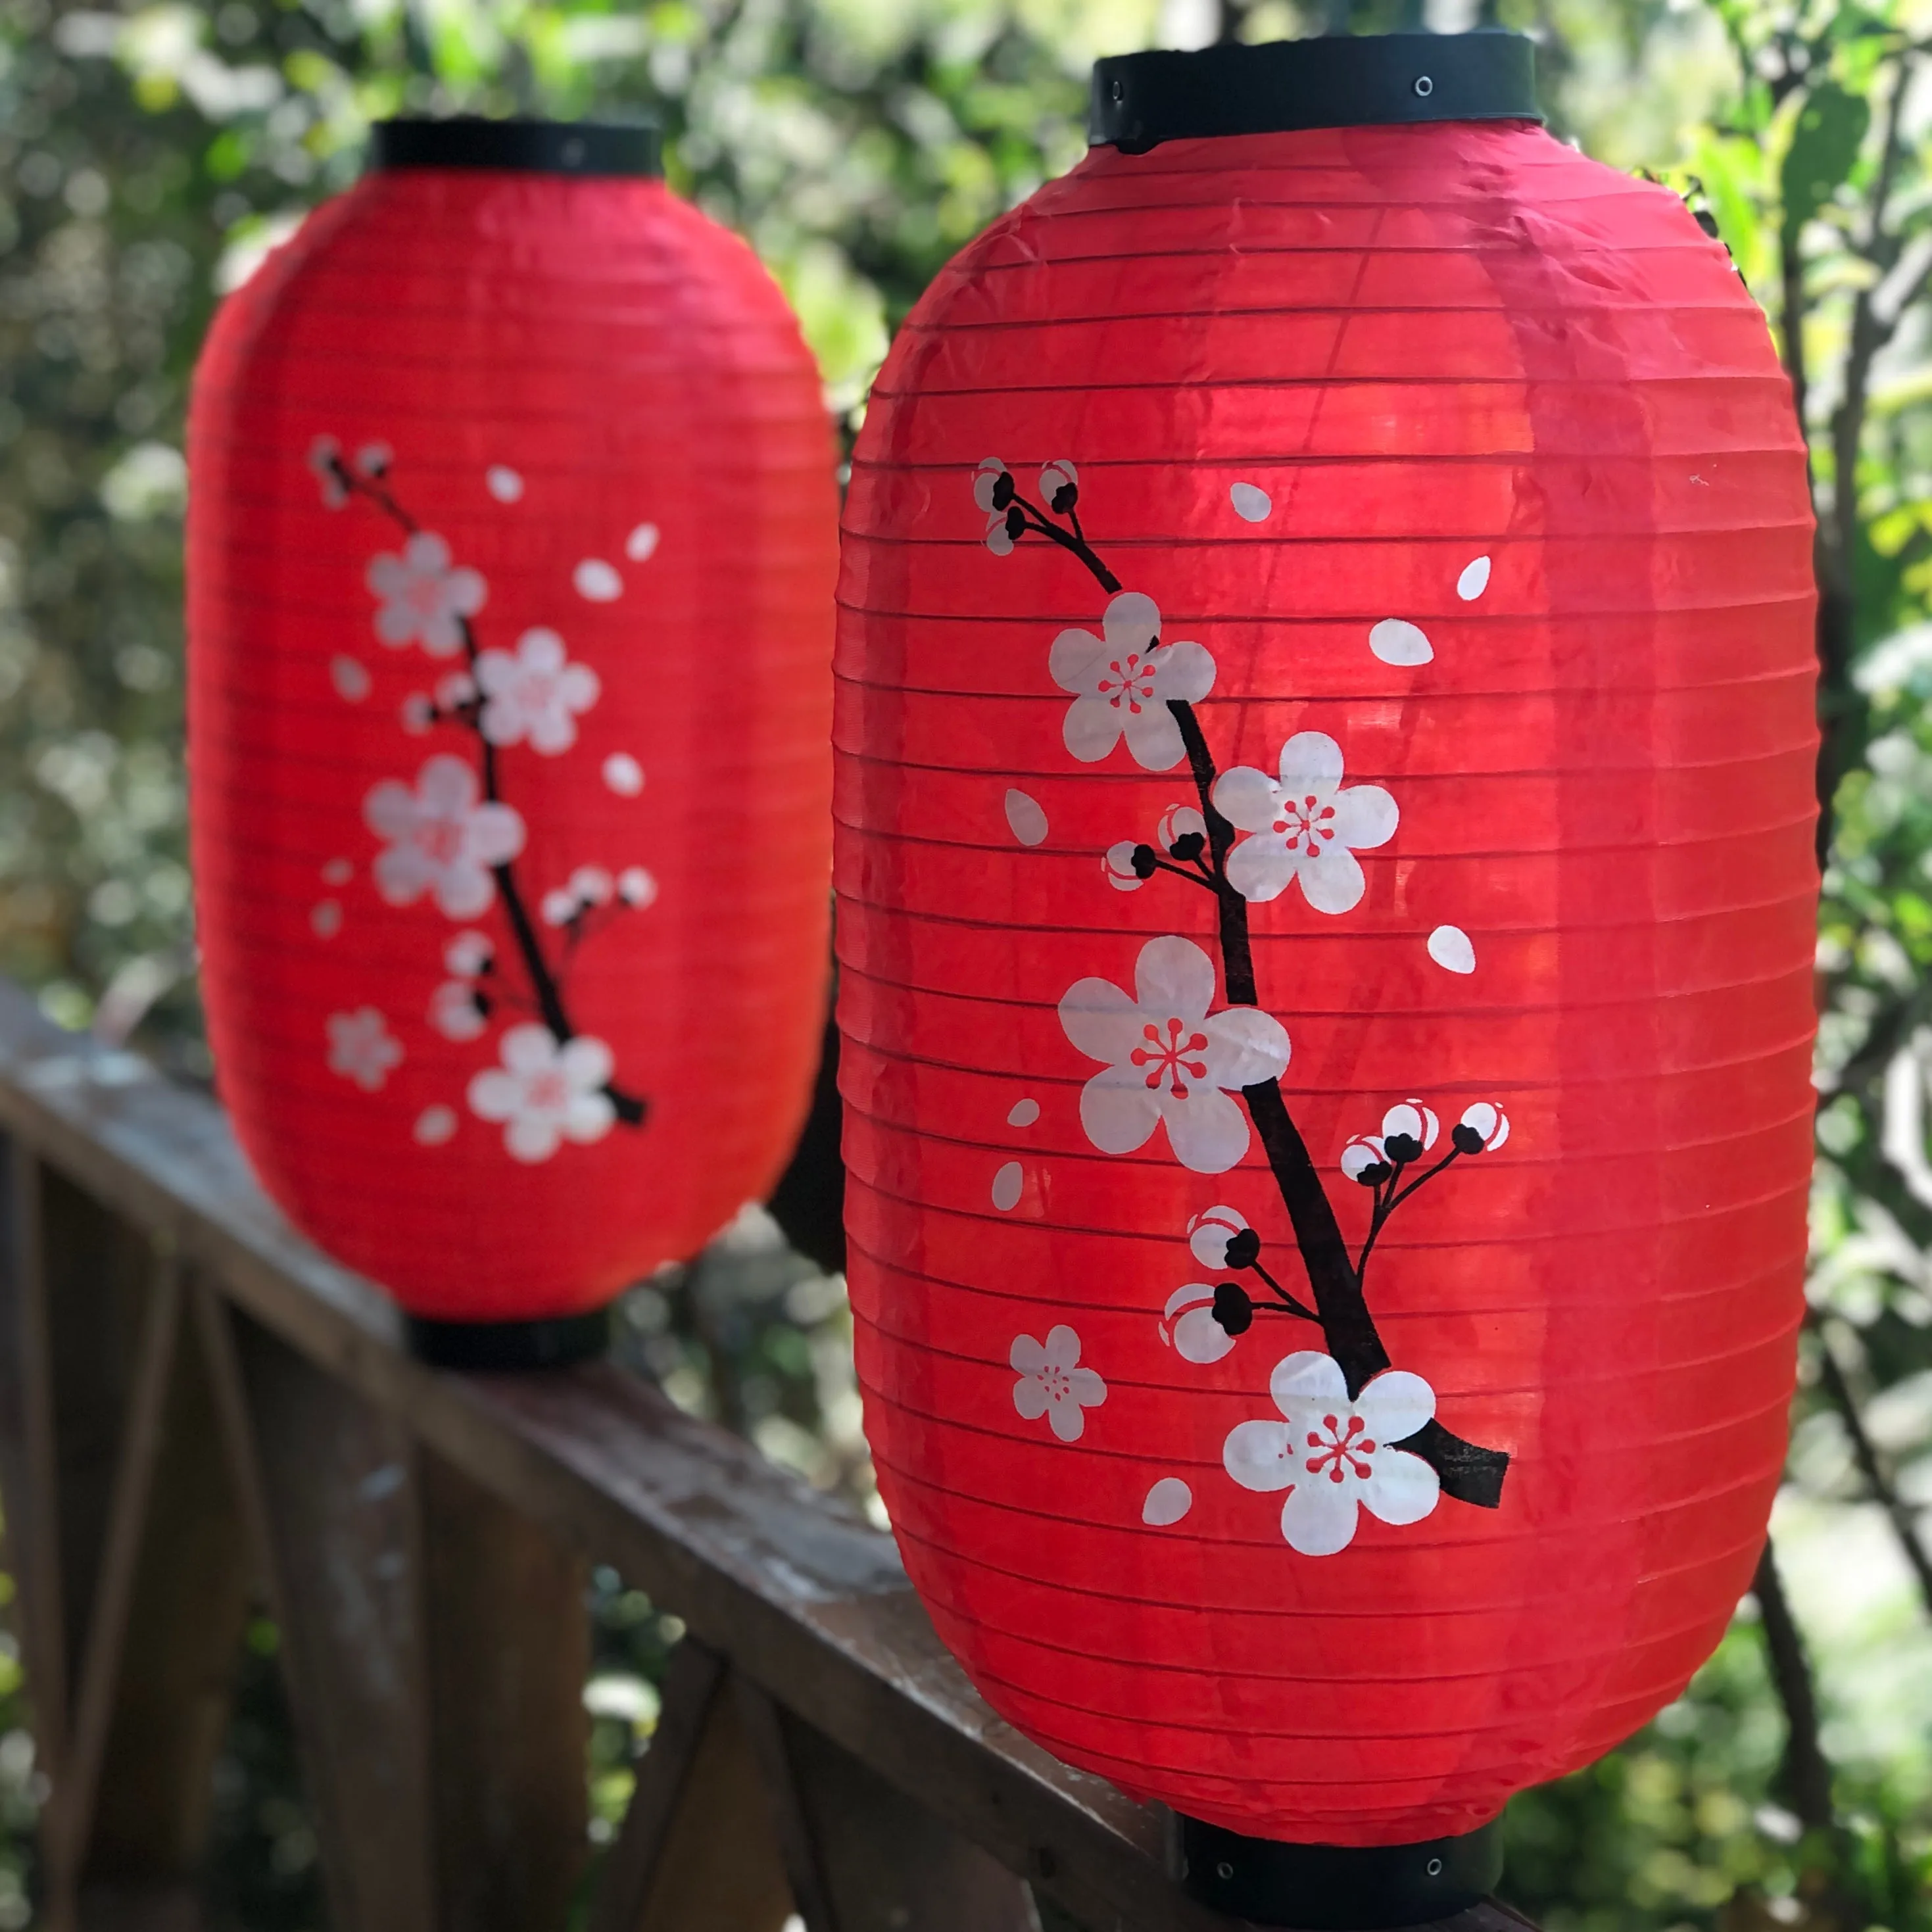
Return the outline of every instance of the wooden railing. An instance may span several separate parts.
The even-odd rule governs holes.
[[[1030,1887],[1094,1932],[1226,1932],[1166,1876],[1162,1817],[1046,1756],[992,1714],[938,1642],[885,1536],[610,1364],[510,1377],[428,1370],[403,1352],[392,1307],[290,1230],[250,1178],[217,1105],[166,1082],[144,1061],[57,1030],[17,988],[0,988],[0,1486],[37,1746],[50,1783],[41,1824],[52,1932],[173,1932],[200,1923],[195,1888],[240,1632],[258,1586],[273,1608],[336,1932],[561,1932],[586,1857],[586,1568],[605,1563],[686,1624],[631,1803],[590,1905],[590,1932],[776,1932],[795,1910],[811,1932],[1018,1932],[1036,1923]],[[1507,1932],[1522,1922],[1487,1905],[1455,1921],[1460,1932]]]

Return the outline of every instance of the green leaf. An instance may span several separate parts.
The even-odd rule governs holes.
[[[1869,101],[1828,82],[1812,89],[1798,113],[1781,173],[1781,196],[1788,231],[1802,226],[1817,213],[1850,175],[1870,124]]]

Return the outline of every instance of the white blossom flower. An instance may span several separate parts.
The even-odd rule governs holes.
[[[1425,1152],[1433,1147],[1439,1135],[1439,1121],[1436,1114],[1418,1100],[1412,1098],[1388,1109],[1384,1115],[1380,1134],[1384,1142],[1400,1135],[1415,1140]]]
[[[654,903],[659,890],[654,876],[643,866],[632,866],[626,868],[617,876],[617,890],[620,898],[627,905],[641,909]]]
[[[431,758],[421,768],[414,789],[400,780],[386,780],[373,788],[364,800],[364,817],[370,830],[388,843],[372,868],[378,891],[388,904],[411,904],[426,891],[433,892],[441,910],[452,920],[473,919],[493,903],[496,887],[489,868],[512,860],[522,849],[526,836],[524,820],[515,808],[500,802],[479,801],[479,782],[473,769],[460,758],[446,754]]]
[[[1348,1179],[1358,1180],[1369,1168],[1387,1166],[1388,1156],[1381,1136],[1363,1135],[1353,1137],[1346,1145],[1338,1162],[1342,1172]]]
[[[340,473],[341,450],[337,438],[326,434],[316,436],[310,445],[306,461],[317,480],[322,502],[328,509],[339,509],[348,502],[350,492]]]
[[[1389,792],[1373,784],[1342,788],[1343,757],[1336,742],[1323,733],[1302,732],[1289,739],[1282,749],[1278,782],[1256,768],[1240,766],[1223,773],[1214,787],[1214,804],[1238,829],[1251,835],[1237,844],[1227,863],[1228,880],[1250,901],[1270,901],[1298,878],[1310,906],[1328,914],[1348,911],[1362,898],[1366,881],[1354,851],[1379,847],[1394,835],[1398,823],[1398,807]]]
[[[478,1004],[474,986],[466,978],[442,982],[433,994],[428,1016],[434,1030],[450,1040],[463,1041],[478,1037],[485,1029],[486,1018]]]
[[[436,722],[436,709],[433,700],[427,693],[416,692],[406,694],[400,707],[400,721],[403,730],[410,736],[424,736],[430,731]]]
[[[1083,1088],[1080,1109],[1083,1126],[1094,1144],[1106,1153],[1125,1154],[1141,1148],[1163,1120],[1176,1158],[1193,1171],[1217,1174],[1236,1166],[1248,1149],[1250,1133],[1246,1118],[1228,1091],[1279,1076],[1288,1064],[1291,1043],[1274,1017],[1252,1006],[1232,1007],[1208,1016],[1216,987],[1214,964],[1202,947],[1181,937],[1165,936],[1148,941],[1138,956],[1133,997],[1108,980],[1091,976],[1077,982],[1061,999],[1058,1013],[1068,1038],[1081,1052],[1107,1064]]]
[[[459,977],[473,978],[480,974],[494,958],[494,944],[484,934],[470,929],[455,934],[446,947],[444,958],[446,970]]]
[[[1107,1394],[1105,1382],[1096,1371],[1078,1366],[1082,1348],[1076,1332],[1063,1324],[1052,1328],[1044,1343],[1024,1334],[1014,1339],[1010,1354],[1010,1365],[1021,1378],[1015,1384],[1012,1397],[1016,1412],[1027,1421],[1047,1416],[1055,1437],[1068,1443],[1078,1439],[1084,1431],[1084,1408],[1102,1403]]]
[[[568,661],[563,642],[555,631],[540,627],[526,630],[518,639],[515,653],[486,650],[476,659],[476,680],[486,698],[479,722],[484,736],[494,744],[508,746],[526,740],[540,754],[552,756],[568,749],[578,739],[576,717],[591,708],[600,694],[600,680],[590,666]]]
[[[1184,836],[1197,836],[1205,840],[1207,829],[1204,815],[1193,807],[1177,803],[1166,807],[1157,824],[1156,842],[1162,853],[1171,855],[1174,844]]]
[[[1354,1535],[1360,1507],[1390,1525],[1410,1525],[1430,1515],[1439,1500],[1439,1478],[1428,1462],[1399,1446],[1431,1420],[1436,1400],[1428,1382],[1412,1372],[1390,1370],[1377,1376],[1352,1401],[1340,1366],[1330,1356],[1310,1350],[1292,1354],[1277,1364],[1270,1377],[1270,1393],[1286,1421],[1251,1420],[1237,1425],[1224,1443],[1223,1465],[1236,1484],[1255,1492],[1287,1490],[1281,1514],[1282,1534],[1292,1548],[1307,1556],[1333,1554],[1346,1547]]]
[[[547,1028],[532,1023],[510,1028],[500,1041],[502,1066],[478,1072],[468,1084],[467,1096],[471,1110],[484,1120],[505,1124],[506,1148],[516,1160],[534,1163],[550,1158],[565,1139],[579,1144],[596,1142],[610,1130],[616,1118],[614,1106],[604,1088],[611,1076],[614,1060],[609,1046],[601,1040],[580,1035],[560,1046]]]
[[[364,1006],[351,1012],[331,1013],[326,1021],[329,1071],[350,1079],[366,1092],[378,1091],[385,1084],[388,1073],[404,1058],[403,1046],[387,1032],[385,1016],[373,1006]]]
[[[1503,1110],[1492,1102],[1478,1102],[1466,1108],[1460,1118],[1460,1126],[1472,1130],[1481,1141],[1481,1151],[1495,1151],[1507,1142],[1510,1130],[1509,1119]]]
[[[1063,514],[1072,508],[1078,494],[1078,472],[1071,460],[1062,459],[1048,463],[1041,470],[1037,482],[1042,500],[1054,512]]]
[[[540,915],[545,925],[560,928],[574,919],[580,908],[575,896],[566,888],[554,888],[545,892],[540,903]]]
[[[1176,1290],[1168,1300],[1159,1327],[1162,1340],[1186,1360],[1197,1364],[1208,1364],[1226,1356],[1235,1347],[1236,1340],[1214,1318],[1214,1289],[1210,1284],[1190,1283]]]
[[[1237,1208],[1219,1204],[1202,1210],[1190,1219],[1186,1228],[1190,1250],[1202,1265],[1214,1270],[1228,1268],[1228,1244],[1235,1234],[1247,1231],[1250,1225]]]
[[[991,514],[997,509],[994,497],[999,478],[1008,473],[1007,466],[999,458],[991,457],[982,460],[974,471],[973,488],[974,502],[980,509]]]
[[[1118,891],[1135,892],[1145,882],[1134,868],[1133,860],[1138,842],[1126,840],[1117,842],[1108,848],[1102,857],[1102,871],[1108,883]]]
[[[478,572],[466,567],[452,568],[450,548],[442,536],[422,530],[409,536],[400,554],[381,554],[372,560],[367,571],[367,586],[382,602],[374,625],[379,639],[394,648],[418,641],[432,656],[452,656],[462,646],[463,620],[481,610],[487,596],[484,580]]]
[[[605,868],[592,866],[582,866],[573,872],[568,883],[569,890],[581,905],[601,905],[609,902],[615,888],[611,875]]]
[[[358,472],[368,478],[379,478],[386,473],[394,458],[392,447],[385,442],[376,441],[364,445],[356,452],[355,465]]]
[[[1215,667],[1210,655],[1197,643],[1160,644],[1160,612],[1152,598],[1138,592],[1122,592],[1110,600],[1102,620],[1102,637],[1078,628],[1064,630],[1052,646],[1048,668],[1057,684],[1076,697],[1063,724],[1064,740],[1070,754],[1084,763],[1106,757],[1124,734],[1131,755],[1148,770],[1168,770],[1186,755],[1180,728],[1168,707],[1170,700],[1196,701],[1206,696],[1214,684]]]

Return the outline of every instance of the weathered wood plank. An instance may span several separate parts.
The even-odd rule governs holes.
[[[440,1932],[560,1932],[587,1848],[587,1718],[582,1697],[590,1659],[586,1565],[536,1518],[519,1512],[433,1451],[418,1453],[424,1586],[422,1617],[430,1694],[431,1764]]]
[[[764,1826],[764,1793],[757,1762],[742,1730],[723,1660],[687,1636],[672,1655],[657,1726],[640,1766],[632,1800],[599,1883],[589,1932],[685,1932],[709,1926],[723,1932],[780,1932],[792,1910],[791,1894],[776,1842]]]

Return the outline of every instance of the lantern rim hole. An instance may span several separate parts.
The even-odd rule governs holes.
[[[1336,34],[1253,45],[1228,42],[1190,52],[1160,50],[1103,58],[1093,70],[1089,144],[1142,154],[1166,140],[1330,128],[1462,121],[1544,121],[1535,95],[1534,46],[1526,35],[1498,28],[1456,34]]]

